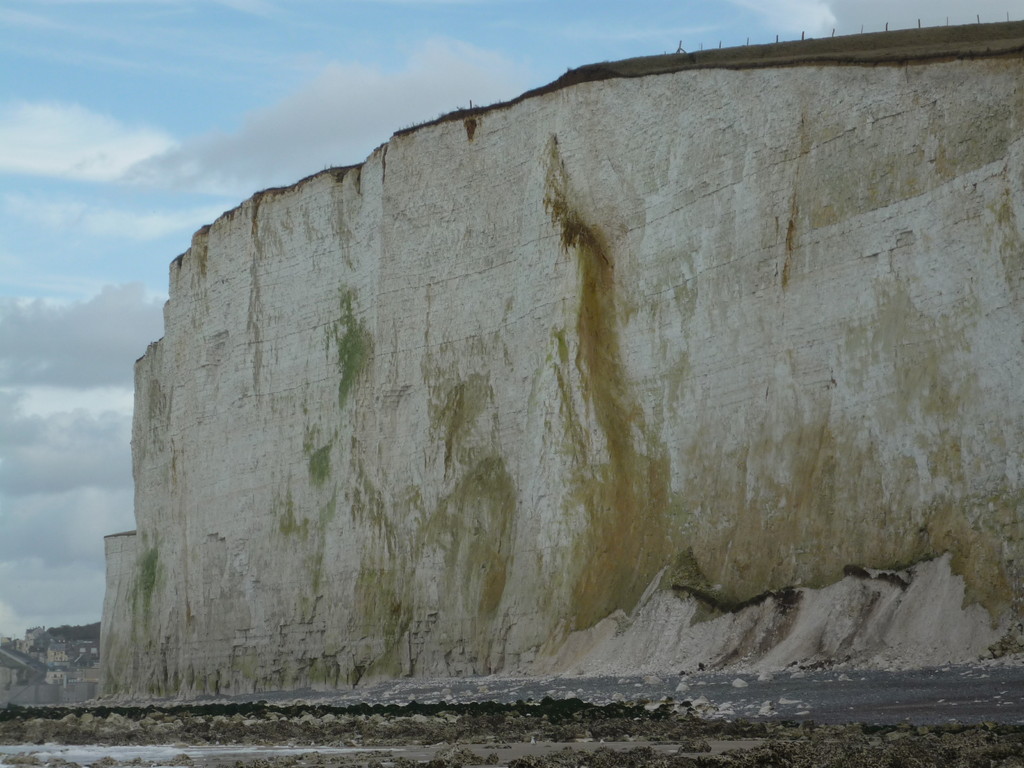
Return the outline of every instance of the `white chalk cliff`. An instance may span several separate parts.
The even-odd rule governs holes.
[[[1024,24],[1004,24],[653,59],[587,69],[506,105],[469,111],[394,135],[360,166],[321,172],[290,187],[259,193],[196,234],[188,251],[172,263],[164,334],[137,363],[133,443],[137,532],[107,538],[108,588],[103,620],[106,692],[146,695],[344,686],[374,678],[729,663],[844,659],[943,662],[982,654],[1024,616]]]

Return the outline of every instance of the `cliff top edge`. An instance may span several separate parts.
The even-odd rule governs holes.
[[[621,78],[631,78],[705,69],[732,69],[736,70],[801,66],[869,66],[922,64],[951,60],[1024,55],[1024,21],[1006,22],[908,29],[710,49],[698,51],[655,55],[585,65],[570,70],[553,82],[528,91],[509,101],[455,111],[395,132],[395,136],[411,133],[420,128],[508,107],[528,99],[582,83]]]
[[[529,99],[588,82],[669,74],[690,70],[721,69],[741,70],[809,66],[891,66],[918,65],[963,59],[1024,56],[1024,21],[918,28],[709,49],[701,51],[654,55],[585,65],[569,70],[555,81],[527,91],[508,101],[456,110],[393,132],[391,138],[409,135],[419,130],[449,122],[470,120],[476,116],[511,107]],[[291,191],[314,179],[329,175],[340,178],[364,165],[357,164],[327,168],[304,177],[288,185],[268,188],[256,192],[239,205],[226,211],[217,219],[230,218],[249,202],[261,202],[264,198]],[[196,232],[197,237],[205,237],[212,225],[205,225]],[[172,260],[172,265],[180,265],[184,253]]]

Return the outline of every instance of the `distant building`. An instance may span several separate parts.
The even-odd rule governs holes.
[[[46,663],[47,659],[47,652],[52,642],[52,638],[47,632],[45,627],[40,626],[28,629],[23,639],[15,641],[14,645],[15,649],[40,661]]]
[[[100,683],[100,668],[97,663],[96,665],[87,667],[72,667],[67,670],[67,676],[68,683]]]
[[[74,641],[66,644],[66,654],[69,662],[74,665],[80,667],[87,667],[98,664],[100,658],[99,653],[100,652],[99,643],[95,641]]]
[[[54,643],[50,644],[46,652],[46,662],[48,666],[52,667],[56,666],[61,667],[67,666],[70,660],[64,643]]]

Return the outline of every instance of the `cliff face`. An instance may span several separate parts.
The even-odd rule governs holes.
[[[107,540],[110,569],[103,627],[107,691],[192,693],[344,685],[378,676],[463,674],[540,668],[608,616],[636,617],[639,604],[690,600],[724,611],[768,590],[824,587],[844,579],[844,566],[894,570],[945,555],[978,643],[1024,613],[1024,300],[1024,65],[1017,55],[903,65],[715,68],[585,82],[395,136],[359,167],[323,172],[290,188],[260,193],[197,234],[188,252],[172,264],[165,336],[137,363],[134,435],[137,535]]]

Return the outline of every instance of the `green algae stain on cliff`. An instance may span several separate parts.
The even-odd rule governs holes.
[[[153,595],[156,588],[159,576],[159,551],[155,545],[146,550],[140,557],[138,561],[137,588],[136,595],[142,602],[144,620],[148,623]]]
[[[200,275],[204,278],[207,276],[208,260],[208,254],[209,250],[208,243],[208,232],[199,237],[194,238],[192,248],[190,249],[191,255],[195,258],[199,268]]]
[[[130,595],[132,605],[130,613],[132,617],[129,645],[131,650],[126,648],[126,653],[137,657],[140,648],[152,650],[154,644],[151,638],[152,628],[151,624],[154,598],[161,581],[162,569],[158,545],[154,542],[153,546],[148,547],[137,557],[135,576]]]
[[[469,611],[485,621],[495,615],[504,593],[511,546],[511,533],[518,501],[517,487],[501,456],[493,455],[482,458],[459,478],[451,493],[442,498],[417,538],[424,547],[435,547],[444,551],[445,573],[452,594],[458,594],[462,584]]]
[[[875,314],[846,328],[836,355],[834,374],[850,397],[860,397],[882,380],[890,383],[873,419],[853,419],[833,413],[833,386],[801,391],[782,380],[771,383],[772,399],[761,425],[752,429],[745,424],[744,439],[727,447],[719,436],[730,427],[701,418],[680,467],[687,503],[718,524],[700,527],[692,542],[696,561],[711,582],[722,585],[721,599],[740,602],[767,590],[792,585],[822,587],[841,579],[846,564],[893,570],[951,552],[953,571],[965,579],[967,602],[981,604],[995,617],[1015,599],[1002,546],[1006,540],[1018,540],[1020,501],[1007,500],[1006,488],[971,471],[970,452],[977,453],[979,437],[956,426],[971,422],[972,407],[985,396],[976,371],[960,362],[969,358],[971,339],[955,315],[929,315],[904,281],[889,279],[874,284]],[[889,429],[911,436],[899,453],[883,453],[876,434]],[[998,442],[998,426],[981,436],[989,446]],[[990,487],[986,493],[974,494],[972,486]]]
[[[366,644],[356,652],[347,679],[353,685],[364,676],[398,676],[401,672],[399,642],[410,620],[411,608],[407,595],[411,583],[409,563],[402,555],[405,537],[400,537],[390,517],[382,494],[367,471],[354,441],[351,455],[353,480],[350,501],[351,523],[361,530],[366,544],[360,552],[359,568],[353,590],[356,626],[361,627],[360,642]],[[374,630],[368,635],[366,627]]]
[[[352,605],[356,608],[354,619],[358,640],[353,649],[351,665],[346,675],[347,682],[353,686],[364,677],[397,677],[402,674],[401,642],[411,620],[412,604],[409,594],[412,586],[411,569],[408,559],[400,556],[398,538],[382,510],[362,514],[362,524],[373,530],[361,552],[358,572],[353,587]],[[379,502],[371,485],[363,491],[372,507]]]
[[[444,489],[437,498],[427,503],[419,486],[411,486],[385,500],[358,459],[353,459],[353,488],[350,499],[353,524],[367,531],[370,544],[362,551],[353,597],[358,625],[379,628],[357,657],[349,677],[356,678],[417,673],[418,650],[428,635],[451,631],[432,625],[437,616],[466,617],[464,658],[481,669],[491,669],[491,656],[499,642],[495,633],[512,559],[512,534],[518,501],[516,485],[496,445],[497,432],[493,390],[486,374],[472,373],[461,378],[451,368],[427,365],[423,373],[429,388],[428,412],[430,433],[444,455]],[[413,533],[401,534],[397,520],[416,527]],[[424,592],[424,584],[437,586]]]
[[[563,411],[569,430],[566,442],[580,452],[574,467],[575,479],[571,502],[585,509],[588,527],[579,541],[573,567],[577,570],[573,592],[574,628],[589,627],[617,609],[631,610],[653,577],[676,549],[667,517],[671,498],[668,457],[648,432],[641,407],[631,393],[620,346],[620,321],[617,304],[614,256],[601,231],[587,220],[573,202],[569,175],[560,154],[557,139],[553,136],[548,145],[548,163],[544,206],[559,232],[562,252],[575,256],[579,295],[575,331],[575,365],[586,416],[596,421],[599,434],[592,437],[577,427],[571,387],[572,375],[561,366],[558,378]],[[563,338],[559,344],[559,357],[568,356],[569,342]],[[587,443],[592,443],[591,457],[603,452],[603,464],[588,458]]]
[[[228,674],[233,683],[238,682],[244,682],[252,685],[257,682],[259,663],[259,654],[256,648],[249,646],[233,647],[228,667]]]
[[[450,387],[438,397],[431,400],[429,408],[430,419],[433,430],[441,435],[445,446],[444,464],[446,473],[451,469],[453,461],[465,459],[466,450],[462,444],[469,436],[476,421],[493,399],[493,391],[486,377],[480,374],[473,374]]]
[[[274,505],[275,515],[278,521],[278,532],[287,537],[297,536],[304,539],[308,537],[309,531],[309,523],[308,519],[299,520],[299,516],[296,513],[296,507],[290,485],[289,484],[283,498],[275,495]]]
[[[568,456],[573,464],[587,464],[589,451],[589,435],[576,406],[572,383],[573,377],[565,329],[552,332],[558,348],[558,362],[553,366],[559,397],[559,414],[563,427],[562,452]]]
[[[513,535],[520,494],[502,456],[491,454],[482,457],[463,470],[449,493],[441,497],[434,508],[422,517],[422,522],[414,537],[413,561],[436,583],[440,601],[436,606],[439,615],[463,617],[469,623],[465,633],[465,656],[482,673],[494,672],[500,663],[495,660],[501,655],[501,607],[505,596],[512,560]]]
[[[334,520],[337,514],[338,502],[338,490],[337,485],[335,485],[330,499],[319,507],[318,520],[322,533],[324,526]]]
[[[317,448],[320,438],[320,430],[316,425],[306,426],[303,442],[303,450],[306,457],[310,481],[315,488],[322,488],[331,477],[331,455],[334,444],[333,438]],[[304,407],[304,412],[308,413]]]
[[[1014,196],[1010,189],[1004,189],[998,204],[993,206],[997,226],[992,229],[992,238],[997,241],[996,245],[1002,265],[1007,286],[1013,300],[1020,301],[1024,290],[1024,232],[1014,206]]]
[[[389,521],[383,495],[371,478],[362,459],[358,457],[358,451],[354,445],[352,452],[352,469],[353,481],[351,486],[350,511],[354,522],[370,526],[382,531],[386,531],[391,534]]]
[[[317,517],[312,523],[313,534],[312,539],[313,548],[306,558],[306,564],[309,577],[310,592],[301,598],[300,605],[301,612],[307,621],[312,619],[315,614],[325,586],[325,554],[328,535],[327,526],[337,516],[338,490],[336,484],[331,497],[323,504],[319,506]],[[309,520],[303,523],[308,524]]]
[[[364,677],[397,676],[415,673],[415,657],[410,651],[408,634],[414,614],[422,618],[422,613],[417,610],[414,591],[416,582],[414,557],[409,552],[415,537],[399,535],[384,513],[383,501],[364,472],[358,471],[358,483],[364,487],[359,496],[360,506],[367,505],[372,509],[353,510],[353,522],[372,529],[373,533],[360,553],[359,568],[354,582],[352,604],[355,608],[354,625],[360,628],[374,628],[372,637],[362,629],[352,654],[352,664],[343,673],[350,686]],[[409,485],[394,494],[392,514],[396,520],[417,520],[425,516],[421,488],[417,485]]]
[[[367,327],[356,315],[353,306],[355,295],[351,289],[343,288],[339,295],[339,316],[327,330],[326,347],[329,355],[332,345],[335,352],[335,364],[339,375],[338,392],[338,406],[344,408],[352,389],[368,365],[372,352],[372,337]]]
[[[490,655],[497,643],[495,622],[503,598],[511,561],[512,533],[518,502],[518,490],[501,453],[493,390],[488,374],[473,373],[460,377],[457,372],[442,365],[427,365],[423,372],[430,388],[429,415],[432,439],[444,445],[444,489],[434,503],[426,505],[418,492],[409,500],[415,504],[418,526],[413,539],[412,561],[431,575],[427,578],[438,583],[440,599],[436,607],[441,615],[472,617],[465,652],[482,669],[491,669]]]
[[[376,569],[368,566],[360,569],[355,588],[356,599],[362,607],[361,618],[364,627],[373,628],[373,638],[364,635],[360,640],[364,646],[361,652],[354,653],[354,662],[347,676],[347,682],[354,687],[364,676],[373,679],[379,677],[396,678],[402,675],[401,642],[410,624],[410,606],[402,600],[405,578],[402,572],[393,568]]]
[[[318,487],[322,487],[330,477],[331,471],[331,455],[332,443],[328,443],[310,452],[308,460],[308,467],[310,479],[314,486]]]

